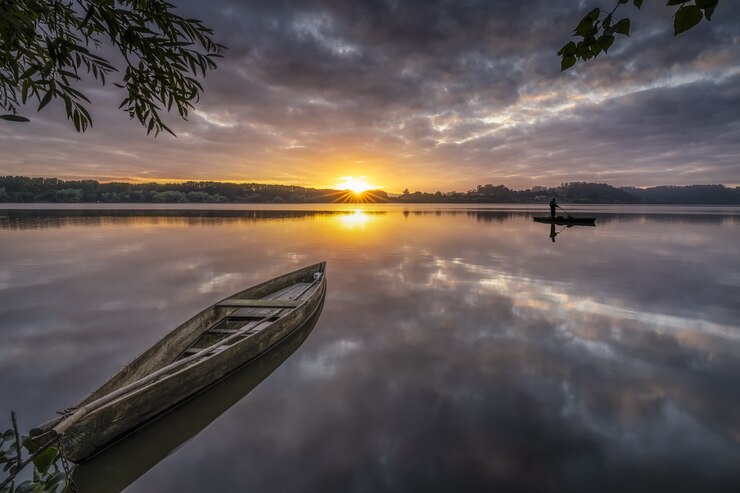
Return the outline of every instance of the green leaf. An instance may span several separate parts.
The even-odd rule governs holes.
[[[40,111],[52,100],[53,94],[51,90],[49,90],[42,99],[37,111]]]
[[[696,6],[703,10],[705,16],[707,20],[711,20],[711,15],[712,17],[714,11],[718,4],[718,0],[696,0]]]
[[[58,453],[57,449],[53,447],[49,447],[34,458],[33,462],[36,469],[38,471],[42,474],[46,474],[49,468],[54,462],[56,458]]]
[[[78,132],[81,130],[80,113],[76,110],[74,110],[73,113],[72,117],[75,128]]]
[[[676,13],[674,19],[674,35],[677,35],[696,26],[700,22],[703,17],[702,11],[696,5],[689,5],[687,6],[681,6]]]
[[[7,115],[0,115],[0,119],[2,119],[13,122],[27,122],[31,121],[27,118],[22,116],[9,114],[5,114]]]
[[[562,47],[560,51],[557,54],[559,55],[570,56],[574,55],[576,50],[576,46],[575,42],[571,41]],[[168,104],[171,106],[171,103]],[[170,97],[172,97],[171,94]]]
[[[581,36],[585,36],[589,34],[593,29],[593,21],[586,15],[579,23],[575,30],[575,34]]]
[[[576,57],[572,55],[570,56],[566,56],[564,55],[561,62],[561,71],[564,71],[573,66],[576,62]]]
[[[630,19],[626,18],[623,18],[614,25],[613,30],[614,32],[628,36],[629,36],[630,26]]]
[[[609,29],[611,26],[612,18],[612,14],[608,14],[604,19],[602,23],[603,28],[605,29]]]
[[[598,20],[600,13],[600,8],[595,8],[589,12],[586,17],[595,22],[596,21]]]
[[[30,67],[21,75],[21,79],[24,79],[32,77],[39,70],[39,66],[38,65],[34,65]]]
[[[21,96],[21,100],[24,104],[27,101],[28,97],[28,91],[31,84],[31,80],[29,79],[23,79],[22,86]]]
[[[72,102],[71,98],[67,95],[63,96],[64,101],[66,114],[68,119],[71,117],[72,111]]]
[[[81,114],[86,124],[88,123],[92,124],[92,120],[91,116],[87,110],[84,106],[78,105],[77,107]]]
[[[640,9],[643,3],[643,0],[634,0],[633,2],[635,7],[638,7],[636,8]]]
[[[608,52],[608,50],[614,42],[615,38],[613,35],[603,35],[598,38],[597,43],[598,41],[598,45],[604,52]]]
[[[85,17],[82,21],[79,26],[81,28],[85,26],[95,14],[95,5],[91,4],[87,13]]]
[[[588,59],[591,52],[591,44],[584,42],[579,42],[577,46],[576,53],[576,57],[583,59]]]

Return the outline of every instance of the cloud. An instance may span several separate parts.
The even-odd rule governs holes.
[[[229,48],[217,71],[205,78],[205,94],[187,123],[169,118],[179,137],[147,138],[142,128],[114,108],[122,95],[110,87],[93,90],[95,127],[85,135],[77,135],[60,112],[60,105],[33,117],[31,125],[0,125],[0,142],[6,152],[0,159],[1,173],[67,177],[110,177],[152,179],[227,179],[327,185],[344,175],[362,174],[388,189],[464,190],[484,181],[514,186],[551,185],[573,180],[605,181],[618,185],[740,183],[738,131],[740,96],[733,88],[740,72],[740,5],[723,1],[713,21],[675,38],[671,35],[671,9],[652,3],[639,10],[623,7],[634,19],[631,38],[620,39],[608,55],[561,74],[556,53],[584,10],[567,1],[514,2],[372,1],[242,2],[215,0],[206,12],[193,0],[180,3],[182,14],[202,18]]]

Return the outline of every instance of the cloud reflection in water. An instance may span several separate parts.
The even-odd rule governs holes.
[[[40,213],[0,221],[0,332],[0,388],[29,424],[40,421],[77,399],[174,326],[204,306],[243,287],[318,259],[328,260],[329,291],[324,311],[316,329],[300,350],[255,391],[131,487],[131,491],[184,491],[260,489],[272,491],[489,491],[494,488],[515,491],[658,491],[735,490],[740,481],[740,393],[740,318],[737,247],[740,237],[734,216],[688,215],[604,215],[597,228],[568,230],[552,245],[546,228],[522,213],[466,211],[350,213],[169,213],[91,217]]]

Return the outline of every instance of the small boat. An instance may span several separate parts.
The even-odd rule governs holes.
[[[567,217],[559,216],[553,217],[548,216],[544,217],[533,217],[533,220],[536,222],[560,225],[586,225],[595,226],[596,218],[581,217],[577,218],[569,216]]]
[[[49,440],[60,439],[66,458],[77,463],[83,462],[108,445],[154,419],[224,378],[267,351],[309,321],[321,310],[326,290],[325,261],[267,281],[237,293],[205,309],[175,329],[126,366],[87,398],[58,418],[42,425],[30,434]]]
[[[73,479],[79,491],[120,492],[204,429],[225,412],[242,399],[288,359],[301,346],[311,333],[321,314],[321,305],[314,315],[287,337],[258,357],[222,380],[163,415],[117,441],[74,469]]]

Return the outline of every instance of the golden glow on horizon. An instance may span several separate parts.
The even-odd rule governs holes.
[[[109,177],[102,178],[84,175],[86,176],[74,176],[62,179],[75,180],[95,180],[101,183],[121,182],[135,184],[155,183],[160,184],[180,184],[188,182],[215,182],[233,184],[250,184],[254,183],[268,185],[280,185],[322,189],[326,188],[348,192],[341,202],[377,202],[365,192],[371,190],[382,190],[382,186],[368,182],[365,176],[340,176],[340,182],[329,184],[307,180],[299,180],[271,179],[256,177],[252,179],[191,177],[184,178],[180,177],[151,177],[143,176]]]
[[[371,185],[367,180],[366,182],[365,176],[356,177],[352,176],[345,176],[341,177],[342,181],[335,186],[340,190],[349,190],[357,195],[361,195],[362,193],[372,189],[377,188],[375,185]]]
[[[388,199],[382,194],[376,194],[372,190],[380,190],[380,186],[372,184],[367,181],[365,176],[341,176],[342,181],[331,187],[343,192],[336,202],[353,203],[372,203],[385,201]]]

